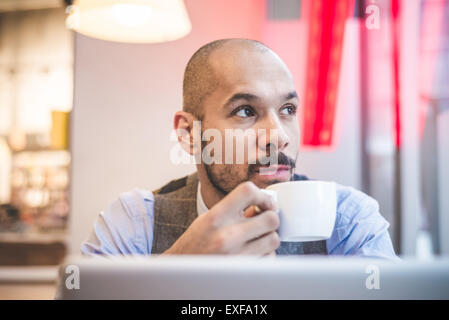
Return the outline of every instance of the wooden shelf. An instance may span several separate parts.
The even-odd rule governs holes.
[[[65,243],[67,239],[67,232],[55,233],[36,233],[38,232],[30,233],[21,233],[7,232],[1,233],[0,231],[0,243],[36,243],[43,244],[50,243],[61,242]]]
[[[10,267],[0,266],[0,283],[15,282],[56,282],[58,275],[58,266],[18,266]]]

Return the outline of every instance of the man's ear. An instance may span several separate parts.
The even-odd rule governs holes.
[[[201,126],[200,122],[193,114],[183,111],[179,111],[175,113],[174,120],[174,128],[176,132],[178,140],[184,150],[191,155],[194,155],[199,152],[200,148],[201,140]]]

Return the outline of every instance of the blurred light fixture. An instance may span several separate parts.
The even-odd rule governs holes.
[[[99,39],[111,41],[131,43],[155,43],[175,40],[183,37],[189,33],[191,29],[191,24],[184,4],[182,0],[75,0],[72,5],[67,8],[68,16],[66,22],[67,27],[82,34]]]

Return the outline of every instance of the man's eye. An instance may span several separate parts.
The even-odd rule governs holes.
[[[295,115],[296,113],[296,107],[292,105],[288,105],[290,106],[287,106],[281,109],[281,114],[286,115]]]
[[[246,118],[250,117],[255,116],[255,114],[253,110],[250,106],[243,106],[238,108],[232,113],[235,115],[241,118]]]

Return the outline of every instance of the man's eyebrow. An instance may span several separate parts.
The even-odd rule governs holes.
[[[245,100],[250,101],[260,99],[260,97],[256,95],[249,93],[236,93],[229,98],[224,105],[224,106],[228,106],[234,102],[238,100]],[[286,101],[298,97],[296,91],[292,91],[290,92],[284,96],[285,100]]]
[[[256,100],[260,98],[256,95],[249,93],[236,93],[229,98],[224,105],[227,106],[238,100],[248,100],[246,101]]]
[[[298,98],[297,92],[296,91],[292,91],[290,92],[285,96],[285,100],[289,100],[294,98]]]

